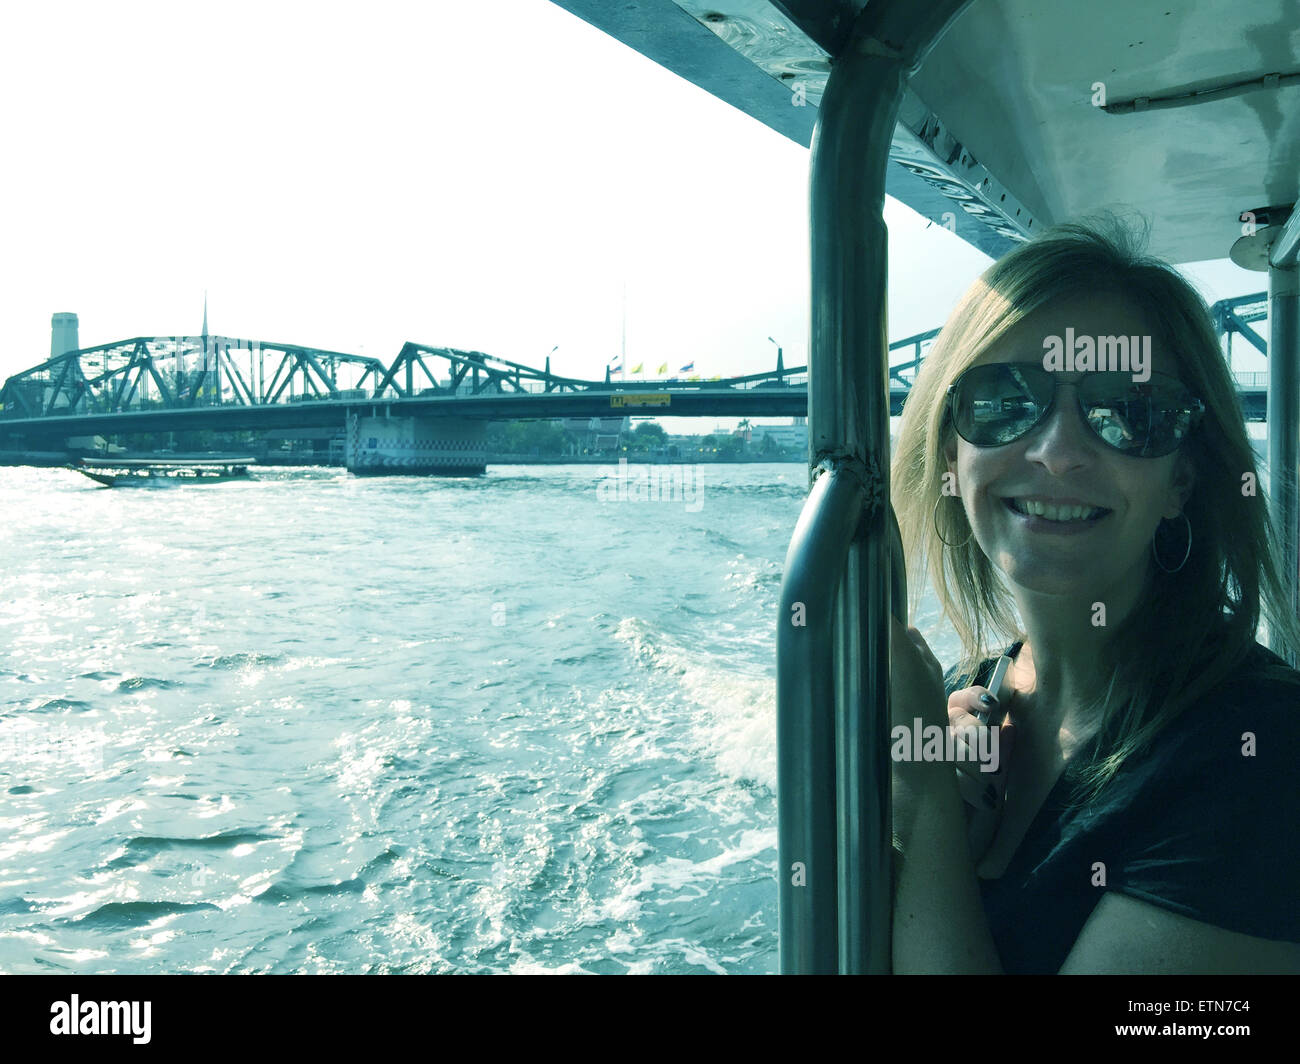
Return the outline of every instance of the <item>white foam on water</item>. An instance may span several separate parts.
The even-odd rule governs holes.
[[[511,964],[509,970],[510,974],[535,975],[584,975],[597,974],[574,962],[556,965],[547,965],[534,960],[526,954]]]
[[[615,636],[628,646],[644,667],[672,678],[677,686],[700,710],[688,719],[693,741],[699,751],[711,757],[719,773],[735,781],[757,782],[774,791],[776,786],[776,708],[774,679],[750,672],[707,651],[687,649],[662,630],[638,618],[626,618],[618,625]]]
[[[697,861],[668,857],[638,869],[637,878],[625,884],[615,896],[606,900],[602,907],[602,916],[621,922],[631,922],[642,916],[644,895],[654,896],[657,903],[665,903],[670,892],[681,892],[693,889],[704,897],[732,866],[751,861],[768,851],[775,852],[778,832],[773,828],[745,830],[735,844],[712,857]]]

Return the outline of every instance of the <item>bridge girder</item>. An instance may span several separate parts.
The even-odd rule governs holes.
[[[699,407],[703,414],[730,409],[734,401],[717,397],[720,391],[802,386],[807,367],[778,367],[773,371],[708,381],[594,381],[557,375],[545,370],[478,352],[406,342],[390,366],[372,357],[290,344],[210,336],[206,337],[138,337],[74,351],[47,360],[7,379],[0,391],[0,425],[9,420],[22,433],[38,434],[47,418],[51,433],[83,434],[65,427],[75,419],[99,432],[150,430],[145,425],[177,424],[175,414],[213,413],[192,422],[227,426],[318,424],[342,415],[324,408],[270,416],[265,408],[319,402],[341,408],[455,398],[461,402],[533,395],[534,401],[586,393],[671,391],[680,410],[683,389],[711,390],[717,402]],[[1210,309],[1216,329],[1229,341],[1238,332],[1265,355],[1268,345],[1248,324],[1266,316],[1267,304],[1263,293],[1219,301]],[[912,359],[890,364],[891,406],[899,408],[928,347],[939,334],[937,328],[892,343],[891,353],[911,349]],[[560,406],[542,400],[531,417],[568,416],[542,412]],[[436,417],[440,404],[416,402],[412,405]],[[573,410],[587,412],[591,402],[577,402]],[[479,416],[494,417],[490,403]],[[647,406],[645,413],[669,411]],[[234,414],[241,407],[251,416]]]
[[[645,390],[682,382],[645,381],[601,382],[568,377],[479,352],[407,342],[390,367],[375,358],[296,345],[221,337],[138,337],[60,355],[9,378],[0,391],[0,421],[191,411],[221,407],[263,407],[314,400],[356,402],[405,400],[419,397],[572,394],[610,389]],[[707,382],[711,386],[747,388],[767,382],[788,383],[806,371],[801,367]],[[340,370],[347,370],[348,380],[340,381]]]

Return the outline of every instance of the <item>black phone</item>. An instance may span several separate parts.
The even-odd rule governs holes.
[[[980,709],[974,714],[981,722],[992,727],[1000,727],[1006,715],[1005,701],[1009,692],[1006,678],[1013,659],[1003,654],[997,662],[987,686],[990,696],[995,700],[994,705]]]

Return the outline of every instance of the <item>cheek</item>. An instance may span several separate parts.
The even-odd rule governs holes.
[[[975,455],[970,447],[963,442],[959,446],[954,460],[950,460],[948,468],[956,473],[959,486],[964,497],[968,492],[968,488],[976,483],[978,479],[978,463]]]
[[[1125,497],[1129,500],[1134,511],[1157,522],[1171,499],[1173,465],[1171,460],[1159,459],[1159,468],[1150,470],[1139,470],[1143,475],[1133,475],[1117,480]]]
[[[1005,467],[1007,455],[1000,451],[994,452],[990,451],[980,452],[966,445],[959,451],[956,462],[958,481],[963,497],[974,500],[984,495],[989,484],[1000,476]]]

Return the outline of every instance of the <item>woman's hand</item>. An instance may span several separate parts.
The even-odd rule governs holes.
[[[923,730],[936,726],[953,731],[954,764],[960,793],[968,809],[968,832],[972,857],[977,860],[986,852],[1000,825],[1015,731],[1009,712],[995,732],[975,715],[1004,708],[981,701],[991,696],[985,687],[972,686],[945,698],[942,667],[918,631],[892,620],[891,663],[891,727],[895,736],[905,735],[909,747],[913,748],[911,736],[918,725]],[[916,778],[917,783],[931,775],[914,765],[915,772],[907,772],[908,761],[895,764],[895,770]],[[1015,693],[1004,694],[1009,708],[1014,705]],[[941,707],[947,702],[946,721]],[[924,744],[924,733],[918,743]]]
[[[896,825],[906,821],[912,798],[951,788],[951,765],[933,758],[934,744],[926,745],[926,740],[934,736],[946,737],[947,727],[942,667],[916,628],[906,628],[895,619],[891,619],[891,737]]]
[[[948,700],[949,727],[955,734],[955,743],[963,744],[969,758],[956,763],[960,794],[968,807],[968,832],[972,857],[978,861],[987,851],[998,829],[1005,800],[1010,761],[1015,739],[1015,728],[1009,713],[996,730],[982,722],[977,713],[992,713],[996,717],[1000,708],[985,687],[973,686],[953,693]],[[1005,697],[1014,701],[1014,693]]]
[[[917,629],[904,627],[897,619],[891,618],[891,728],[906,727],[911,732],[918,717],[923,727],[933,724],[943,727],[947,725],[943,710],[945,699],[942,667]]]

